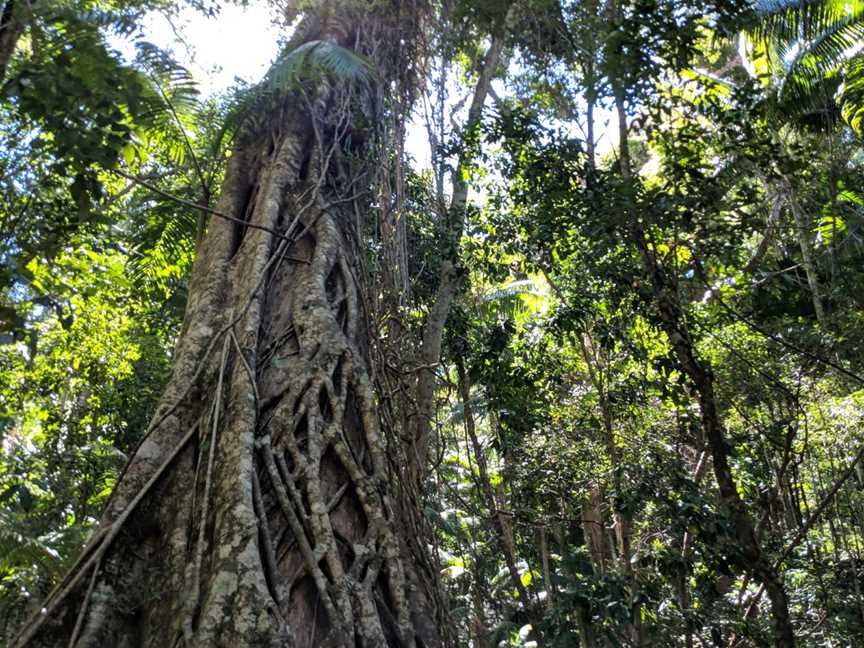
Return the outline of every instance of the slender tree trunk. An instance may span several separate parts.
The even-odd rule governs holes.
[[[591,382],[597,394],[603,422],[603,439],[612,469],[613,477],[612,485],[614,502],[613,515],[615,538],[620,573],[631,585],[631,597],[635,592],[635,578],[632,566],[632,553],[631,549],[633,520],[630,514],[620,509],[620,503],[623,497],[623,466],[613,427],[613,415],[608,396],[605,374],[602,360],[598,358],[591,335],[586,333],[580,336],[580,342],[583,359],[586,364]],[[632,607],[633,620],[631,634],[635,645],[640,646],[642,641],[641,604],[635,603]]]
[[[231,157],[217,211],[236,220],[213,220],[201,244],[191,280],[185,323],[176,349],[173,373],[150,428],[118,483],[99,529],[74,568],[16,639],[15,646],[301,646],[439,646],[443,640],[435,571],[428,561],[420,516],[396,479],[408,454],[380,411],[367,295],[371,278],[364,273],[356,214],[368,214],[376,149],[346,150],[345,143],[358,140],[355,123],[381,123],[380,107],[370,100],[376,82],[387,87],[404,61],[391,59],[388,44],[414,39],[418,20],[412,4],[392,2],[365,9],[355,4],[315,8],[339,21],[310,17],[297,29],[307,39],[323,39],[356,49],[372,61],[380,78],[363,84],[333,83],[322,77],[272,104],[255,130],[248,130]]]
[[[586,115],[588,168],[592,173],[596,171],[596,156],[595,121],[594,113],[595,107],[595,102],[593,98],[593,92],[591,92],[587,101]]]
[[[476,433],[474,418],[470,403],[470,386],[462,358],[457,358],[456,363],[458,374],[460,394],[463,404],[466,427],[478,467],[481,490],[494,525],[499,545],[513,585],[518,595],[520,601],[526,610],[531,606],[527,591],[522,582],[517,568],[515,546],[512,530],[509,522],[499,508],[490,479],[485,455]]]
[[[623,467],[619,449],[615,437],[611,405],[608,398],[605,374],[602,362],[597,356],[594,344],[590,334],[586,333],[580,337],[581,352],[592,384],[597,394],[603,425],[603,441],[612,467],[613,477],[613,496],[617,505],[613,508],[613,518],[618,556],[622,575],[627,577],[632,576],[631,555],[632,518],[619,510],[617,504],[623,498]]]
[[[652,283],[655,305],[680,367],[694,385],[699,398],[702,428],[711,453],[714,472],[719,492],[721,506],[730,514],[736,539],[750,572],[764,587],[771,602],[774,623],[775,647],[780,648],[794,648],[795,643],[785,590],[778,574],[771,562],[763,553],[756,537],[754,526],[744,503],[741,499],[728,461],[729,451],[714,394],[713,375],[709,367],[704,365],[697,356],[673,286],[668,280],[649,245],[647,234],[634,216],[630,226],[632,238]],[[619,160],[622,178],[625,182],[632,180],[628,141],[628,127],[623,93],[620,87],[615,87],[615,102],[619,125]]]
[[[699,397],[702,425],[711,452],[714,471],[720,495],[721,504],[730,514],[735,532],[735,536],[747,565],[757,580],[763,584],[771,602],[775,628],[775,645],[779,648],[790,648],[795,645],[785,592],[781,581],[771,562],[761,551],[752,521],[740,496],[728,462],[729,452],[716,404],[711,371],[697,359],[688,332],[662,273],[644,239],[644,233],[640,233],[640,252],[651,276],[655,292],[656,303],[665,329],[682,369],[694,384]]]
[[[612,558],[610,548],[606,536],[606,527],[603,514],[603,501],[602,494],[598,485],[592,485],[589,490],[588,499],[582,503],[581,512],[581,520],[587,548],[596,574],[602,576],[606,573]]]
[[[678,596],[679,607],[685,617],[685,648],[693,648],[694,623],[692,617],[693,612],[691,608],[692,600],[689,581],[692,571],[690,563],[690,559],[693,549],[693,534],[688,530],[683,534],[681,552],[681,564],[677,578]],[[693,480],[695,484],[699,485],[707,469],[708,452],[702,450],[695,466]]]
[[[494,32],[475,86],[464,130],[465,140],[455,169],[452,175],[452,195],[443,225],[444,243],[447,247],[441,252],[444,256],[439,269],[439,283],[433,303],[424,326],[422,345],[420,349],[420,368],[416,389],[417,412],[413,459],[418,477],[422,476],[422,468],[426,463],[430,439],[436,379],[434,369],[440,361],[444,328],[453,300],[457,293],[458,256],[460,248],[460,241],[464,230],[469,186],[466,174],[467,169],[474,157],[476,141],[484,104],[501,60],[507,32],[514,15],[515,2],[511,2],[507,12]]]
[[[486,625],[484,609],[484,599],[475,583],[472,587],[472,595],[473,615],[471,625],[471,633],[474,648],[490,648],[489,633]]]
[[[0,86],[5,79],[9,62],[20,38],[26,26],[25,11],[29,13],[29,5],[18,0],[7,0],[1,5],[0,14]]]
[[[744,273],[753,273],[758,269],[776,236],[777,230],[779,225],[783,202],[782,197],[774,193],[769,195],[769,200],[771,206],[765,227],[764,233],[755,251],[744,267]]]
[[[809,237],[810,231],[806,217],[792,185],[788,178],[784,176],[782,180],[782,186],[793,216],[795,234],[802,254],[802,264],[804,268],[811,294],[812,301],[816,318],[821,327],[825,327],[826,323],[820,285]]]
[[[546,594],[546,598],[544,602],[547,608],[551,608],[556,597],[557,589],[553,581],[551,568],[547,534],[547,526],[545,520],[541,520],[541,524],[537,529],[538,550],[541,557],[541,565],[544,585]]]

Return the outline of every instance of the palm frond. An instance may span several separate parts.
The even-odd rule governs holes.
[[[748,32],[759,40],[772,40],[788,43],[813,40],[833,27],[859,20],[864,12],[864,2],[858,0],[757,0],[753,3],[754,15],[757,21]]]
[[[226,133],[239,131],[249,118],[257,114],[263,118],[269,112],[266,108],[275,106],[285,96],[301,87],[304,82],[323,74],[330,75],[341,82],[360,82],[368,80],[374,75],[374,68],[366,58],[351,50],[328,41],[310,40],[283,53],[271,67],[264,79],[257,85],[245,92],[239,94],[235,107],[227,117],[225,124]]]
[[[368,79],[373,70],[369,61],[355,52],[329,41],[311,40],[283,54],[270,69],[263,83],[267,88],[274,90],[285,91],[293,89],[302,78],[313,72],[325,72],[331,74],[340,81],[358,81]]]
[[[743,34],[751,70],[766,83],[774,86],[779,110],[794,117],[803,125],[832,127],[841,116],[839,106],[843,107],[842,115],[849,121],[858,113],[864,97],[855,87],[853,75],[858,73],[859,66],[852,63],[864,45],[864,0],[758,0],[753,4],[756,22]]]
[[[129,259],[129,267],[132,278],[138,284],[161,293],[168,299],[172,291],[185,274],[193,258],[198,222],[198,215],[189,209],[178,209],[172,204],[160,204],[149,209],[147,213],[147,224],[136,237],[136,242]]]
[[[794,57],[784,63],[785,72],[780,85],[781,94],[787,86],[797,84],[806,85],[837,70],[864,41],[864,13],[856,16],[849,15],[845,19],[829,25],[818,35],[803,42]]]
[[[165,51],[146,41],[138,41],[137,46],[136,66],[145,72],[150,84],[142,94],[140,105],[134,106],[135,120],[147,140],[157,140],[168,150],[169,156],[175,163],[182,164],[191,153],[188,133],[194,130],[194,121],[201,108],[198,86],[189,70],[178,63]]]
[[[157,46],[147,41],[137,41],[136,46],[136,64],[146,70],[151,77],[158,80],[165,95],[176,109],[184,112],[197,110],[199,106],[199,92],[197,84],[189,70],[181,65],[169,54]]]
[[[541,293],[537,290],[533,281],[529,280],[517,280],[483,295],[481,299],[484,302],[498,301],[504,299],[525,294],[531,294],[540,295]]]
[[[538,304],[542,306],[545,296],[537,287],[534,281],[528,279],[510,282],[504,286],[491,291],[480,297],[480,313],[485,316],[502,316],[508,318],[515,318],[525,316],[533,310],[537,310]]]
[[[472,414],[478,420],[486,417],[488,410],[488,402],[484,394],[475,393],[471,395],[470,406]],[[452,425],[461,425],[465,419],[465,407],[463,402],[459,401],[451,404],[449,414],[447,421]]]
[[[846,65],[845,72],[844,84],[840,94],[840,100],[843,117],[855,132],[864,137],[864,56],[859,55],[850,60]]]

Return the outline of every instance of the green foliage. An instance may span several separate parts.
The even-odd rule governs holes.
[[[176,192],[189,194],[188,182],[173,175],[182,173],[194,179],[192,200],[209,200],[204,189],[220,179],[223,152],[199,166],[196,157],[210,138],[196,136],[202,122],[219,110],[213,105],[202,106],[189,73],[149,43],[138,43],[138,57],[129,65],[107,46],[107,32],[129,33],[152,3],[89,4],[39,3],[25,34],[27,47],[19,47],[0,95],[0,251],[0,582],[0,636],[6,636],[32,601],[39,600],[63,573],[98,518],[118,474],[145,427],[167,374],[170,344],[178,328],[198,221],[183,231],[184,213],[162,199],[155,206],[151,196],[107,173],[123,165],[131,172],[162,174],[156,182]],[[137,268],[157,269],[158,280]]]
[[[449,138],[436,152],[438,163],[466,150],[476,155],[464,172],[476,191],[458,260],[454,242],[442,238],[444,215],[433,174],[406,167],[401,199],[412,291],[399,306],[400,327],[370,321],[376,336],[416,334],[435,297],[442,259],[458,263],[460,296],[447,321],[436,421],[438,458],[424,500],[459,641],[501,645],[676,646],[771,642],[771,615],[764,601],[745,613],[758,588],[726,502],[720,499],[703,421],[706,403],[675,349],[675,333],[686,339],[695,360],[708,368],[735,485],[767,559],[780,570],[801,647],[861,644],[864,467],[840,483],[861,446],[864,411],[864,220],[862,121],[861,9],[859,2],[683,2],[636,0],[617,3],[537,1],[518,6],[521,24],[507,39],[516,51],[509,84],[477,130]],[[147,42],[128,66],[106,47],[105,29],[130,29],[138,13],[99,3],[107,14],[40,14],[29,48],[13,61],[0,106],[0,441],[0,607],[10,622],[57,578],[93,523],[160,390],[185,300],[186,280],[207,213],[188,205],[212,206],[229,148],[326,75],[333,84],[366,83],[375,73],[366,59],[326,40],[292,41],[260,85],[202,102],[188,72]],[[453,78],[474,77],[488,32],[504,28],[505,3],[464,1],[448,7],[447,30],[431,35]],[[599,114],[618,102],[628,116],[630,166],[588,139],[587,106],[593,110],[595,139],[616,139]],[[377,233],[363,232],[365,264],[373,275],[386,271]],[[755,77],[743,71],[726,41],[743,25]],[[825,317],[817,318],[813,288],[820,290]],[[669,328],[667,302],[673,304],[678,330]],[[147,182],[149,188],[111,173],[114,169]],[[408,352],[396,361],[415,370]]]
[[[0,608],[4,609],[2,634],[13,626],[28,600],[37,599],[60,577],[97,519],[118,474],[145,425],[167,373],[168,358],[161,333],[142,327],[144,312],[134,299],[126,274],[124,256],[116,251],[97,251],[81,245],[67,248],[50,264],[35,259],[29,266],[33,294],[63,296],[63,306],[55,312],[35,304],[29,315],[28,339],[0,347],[0,517]]]
[[[3,250],[0,254],[0,304],[4,314],[0,334],[20,339],[27,336],[25,303],[32,295],[30,263],[39,257],[49,264],[77,236],[98,238],[108,233],[117,216],[117,200],[125,193],[106,172],[124,164],[138,166],[154,153],[172,165],[195,166],[202,186],[210,186],[218,176],[223,158],[215,157],[205,178],[191,151],[190,130],[200,110],[196,89],[188,72],[150,43],[138,42],[138,56],[131,66],[107,46],[107,32],[129,33],[145,10],[161,6],[157,3],[85,4],[40,2],[28,25],[29,49],[19,48],[6,82],[0,88],[0,146],[5,153],[0,188],[4,199],[0,211]],[[56,307],[52,294],[38,295],[48,307]],[[115,191],[121,192],[117,198],[106,195]]]
[[[857,306],[861,303],[857,192],[846,193],[860,170],[860,146],[835,120],[803,133],[789,84],[780,92],[747,79],[738,68],[719,75],[682,69],[691,64],[725,66],[696,6],[640,14],[641,3],[624,3],[619,28],[610,30],[609,18],[591,18],[569,8],[543,25],[570,20],[570,47],[544,31],[533,41],[511,98],[487,124],[482,166],[495,172],[474,176],[487,201],[473,216],[465,251],[474,290],[543,273],[553,286],[549,311],[520,320],[517,311],[463,308],[450,318],[450,352],[468,365],[474,390],[470,401],[502,508],[511,511],[518,558],[539,571],[544,560],[537,529],[545,532],[550,580],[533,578],[531,588],[545,602],[539,609],[487,599],[482,613],[497,640],[524,644],[517,631],[528,621],[549,645],[631,645],[637,632],[643,645],[684,646],[687,633],[720,644],[734,634],[758,645],[772,637],[767,608],[746,622],[738,600],[754,590],[732,520],[717,499],[696,396],[672,349],[656,306],[656,289],[632,243],[632,224],[638,222],[680,308],[699,358],[710,365],[739,493],[759,525],[763,550],[775,560],[793,539],[860,446],[854,423],[863,411],[853,403],[860,385],[830,366],[832,356],[853,372],[860,366]],[[834,500],[844,513],[826,511],[782,566],[801,646],[861,641],[850,620],[858,600],[835,588],[837,574],[853,577],[861,543],[856,485],[846,483]],[[616,82],[626,86],[625,97],[637,117],[629,143],[634,176],[624,179],[617,156],[591,161],[588,146],[575,127],[585,113],[573,110],[591,89],[608,99]],[[506,578],[495,537],[479,525],[458,531],[440,527],[450,552],[468,552],[472,567],[453,590],[467,602],[471,586],[484,593]],[[828,332],[817,323],[791,210],[783,206],[775,232],[765,231],[774,181],[792,177],[793,190],[806,216],[818,277],[831,312]],[[444,483],[458,482],[441,497],[481,517],[487,514],[470,448],[460,441],[466,403],[451,404],[453,462],[440,470]],[[862,39],[853,30],[834,36],[822,31],[823,39],[787,60],[799,75],[810,69],[812,83],[838,84],[829,48],[857,46]],[[602,56],[584,59],[574,36],[606,42]],[[748,13],[730,7],[710,27],[742,24]],[[832,417],[813,414],[835,398],[843,402]],[[807,633],[821,618],[838,619],[827,629]],[[616,536],[621,524],[630,529],[629,549]],[[783,27],[762,26],[761,34],[782,34]],[[606,553],[598,557],[594,523]],[[630,551],[629,567],[620,562],[623,551]]]

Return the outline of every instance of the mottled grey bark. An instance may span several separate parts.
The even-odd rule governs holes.
[[[231,158],[216,212],[230,217],[213,219],[201,244],[191,280],[185,323],[176,349],[173,373],[147,434],[120,479],[99,529],[73,570],[14,641],[17,646],[336,646],[438,646],[441,625],[434,569],[430,566],[414,503],[399,486],[397,466],[408,456],[381,410],[367,292],[375,278],[366,274],[361,263],[364,213],[372,219],[370,188],[383,142],[370,133],[380,148],[349,149],[357,118],[374,125],[384,107],[374,101],[377,82],[387,88],[402,61],[393,60],[386,44],[412,38],[417,27],[415,6],[396,2],[364,10],[355,5],[318,8],[319,15],[338,15],[338,20],[308,19],[299,28],[307,39],[328,39],[361,52],[375,64],[377,76],[366,83],[331,82],[320,77],[283,97],[245,133]]]

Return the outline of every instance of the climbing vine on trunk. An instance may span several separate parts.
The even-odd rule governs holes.
[[[413,498],[399,486],[401,449],[393,426],[383,422],[369,294],[373,282],[363,258],[371,191],[388,145],[377,126],[386,108],[380,89],[405,81],[405,43],[417,38],[422,7],[410,2],[370,8],[321,6],[298,27],[297,45],[314,40],[366,56],[374,73],[352,83],[324,73],[304,78],[281,94],[262,99],[232,155],[220,198],[193,271],[183,332],[177,346],[173,374],[149,430],[123,474],[99,528],[75,566],[17,637],[14,645],[257,646],[438,646],[440,609]]]

